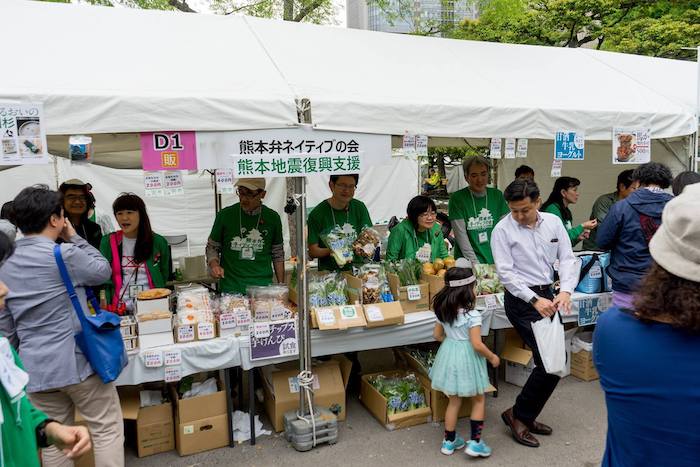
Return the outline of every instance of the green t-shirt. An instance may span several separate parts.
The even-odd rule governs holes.
[[[459,220],[464,220],[469,241],[480,263],[489,264],[494,264],[493,256],[490,245],[491,235],[493,229],[500,219],[510,212],[502,192],[495,188],[487,187],[486,195],[482,197],[475,197],[468,187],[451,194],[448,206],[449,217],[450,221]],[[455,258],[464,257],[458,245],[455,245]]]
[[[246,293],[247,286],[256,285],[268,285],[272,283],[273,274],[272,259],[272,245],[283,245],[282,226],[278,213],[263,205],[259,214],[255,215],[247,215],[237,203],[220,211],[217,215],[210,235],[211,239],[221,244],[221,265],[224,270],[224,277],[220,281],[220,288],[223,293]]]
[[[584,229],[582,225],[576,227],[572,227],[571,221],[565,221],[562,213],[559,207],[556,203],[552,203],[547,206],[543,211],[553,214],[560,218],[566,229],[571,242],[572,246],[574,246],[579,242],[578,237],[583,233]]]
[[[440,226],[437,222],[429,231],[420,232],[416,231],[409,219],[405,219],[391,230],[388,241],[386,256],[387,261],[393,261],[416,258],[416,252],[427,243],[431,245],[431,262],[438,258],[444,258],[448,256],[448,253]]]
[[[327,199],[320,203],[311,211],[308,217],[308,245],[317,244],[322,248],[328,248],[321,238],[321,234],[325,233],[331,229],[336,225],[342,226],[349,223],[358,235],[364,227],[368,227],[373,225],[368,211],[364,203],[356,199],[352,199],[349,204],[347,210],[339,210],[333,209]],[[351,268],[350,262],[341,269],[331,255],[327,257],[319,258],[318,267],[319,270],[337,271],[342,269],[346,270]]]

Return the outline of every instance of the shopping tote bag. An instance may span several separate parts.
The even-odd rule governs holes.
[[[550,374],[563,373],[566,369],[566,361],[567,355],[565,347],[565,333],[563,323],[558,311],[551,317],[547,317],[535,322],[531,323],[532,328],[536,341],[545,371]]]

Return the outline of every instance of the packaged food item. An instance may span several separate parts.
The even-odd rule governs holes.
[[[240,309],[250,309],[250,303],[249,299],[245,295],[237,294],[228,294],[224,293],[219,297],[218,302],[218,309],[219,313],[231,313],[235,312]]]
[[[346,224],[342,227],[337,225],[324,234],[321,234],[321,238],[331,251],[331,255],[339,267],[343,267],[348,263],[352,262],[354,257],[353,252],[353,244],[357,238],[357,235],[353,228],[350,224]]]
[[[311,307],[317,307],[339,306],[348,304],[346,295],[347,283],[341,273],[329,273],[321,276],[311,276],[308,283],[309,303]]]
[[[356,274],[356,276],[362,280],[362,304],[370,304],[388,302],[394,301],[391,294],[387,277],[383,265],[376,263],[369,263],[361,265]]]
[[[362,258],[371,259],[374,255],[376,248],[380,246],[381,241],[379,233],[373,228],[369,227],[364,227],[352,245],[354,254]]]
[[[197,287],[190,289],[186,289],[179,292],[177,299],[177,320],[178,324],[183,325],[203,323],[213,323],[215,320],[213,303],[209,290],[203,287]]]
[[[149,300],[156,299],[165,298],[171,295],[172,291],[170,289],[160,288],[155,288],[153,289],[145,290],[138,293],[137,298],[139,300]]]
[[[250,305],[254,321],[275,321],[294,318],[294,314],[288,298],[288,287],[285,285],[271,285],[269,286],[252,286],[247,289],[248,295],[250,299]]]

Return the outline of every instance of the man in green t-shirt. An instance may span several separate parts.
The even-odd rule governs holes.
[[[501,218],[509,213],[509,209],[506,203],[502,192],[495,188],[488,187],[490,166],[489,160],[481,156],[472,156],[463,162],[465,178],[469,186],[452,194],[450,198],[448,207],[449,215],[456,241],[455,252],[455,258],[464,257],[474,263],[494,264],[490,243],[492,230]]]
[[[220,280],[220,290],[225,293],[238,293],[245,294],[248,286],[262,286],[271,284],[273,277],[273,266],[277,282],[283,283],[285,278],[284,263],[284,251],[281,220],[278,213],[262,204],[265,193],[265,178],[240,179],[236,184],[240,202],[222,210],[217,214],[206,248],[206,258],[213,277]]]
[[[321,237],[338,225],[350,236],[359,234],[364,227],[373,226],[368,211],[364,203],[353,198],[359,179],[359,175],[353,174],[351,175],[334,175],[330,177],[329,187],[332,193],[332,197],[318,204],[310,213],[308,217],[308,237],[309,253],[312,258],[319,258],[318,269],[332,271],[342,270],[351,268],[351,261],[340,267],[329,249]]]

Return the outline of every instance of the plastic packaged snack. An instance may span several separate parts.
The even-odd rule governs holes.
[[[369,227],[365,227],[360,233],[357,238],[353,243],[353,249],[354,255],[363,258],[369,259],[373,258],[376,248],[380,246],[381,240],[379,233],[373,228]]]

